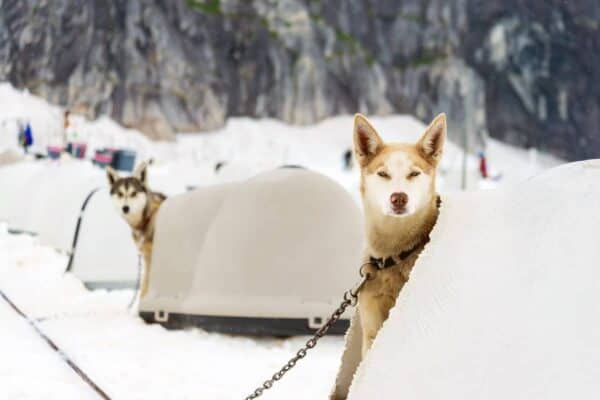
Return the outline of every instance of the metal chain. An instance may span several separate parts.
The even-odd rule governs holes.
[[[324,325],[316,331],[316,333],[306,342],[304,346],[297,351],[296,355],[289,360],[286,364],[269,379],[265,380],[262,385],[255,389],[253,393],[246,397],[245,400],[252,400],[261,396],[265,390],[269,389],[297,364],[297,362],[305,357],[308,351],[316,346],[318,342],[340,318],[348,307],[356,305],[358,298],[358,293],[364,285],[366,281],[370,279],[368,275],[363,275],[361,270],[361,280],[351,289],[344,293],[343,300],[339,306],[332,314]]]

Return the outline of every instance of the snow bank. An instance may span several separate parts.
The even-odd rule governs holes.
[[[0,151],[10,148],[18,148],[17,137],[17,120],[30,122],[34,136],[34,143],[31,150],[35,152],[45,153],[47,145],[62,144],[63,128],[63,117],[64,109],[49,104],[44,100],[25,91],[18,91],[8,83],[0,83],[0,103],[2,107],[0,111]],[[83,117],[72,113],[70,120],[77,135],[74,140],[88,142],[88,156],[93,153],[95,149],[102,147],[119,147],[135,149],[144,157],[151,156],[151,141],[137,131],[123,127],[106,117],[102,117],[95,121],[88,121]]]
[[[176,142],[152,142],[135,130],[124,128],[105,116],[95,121],[87,121],[82,116],[72,115],[71,120],[79,140],[88,142],[88,158],[99,147],[124,147],[138,151],[138,162],[153,157],[156,161],[153,173],[161,184],[160,189],[170,193],[180,192],[189,186],[201,186],[221,182],[243,179],[284,164],[303,165],[332,177],[354,194],[358,187],[358,172],[343,170],[343,153],[352,146],[352,115],[333,117],[311,126],[293,126],[271,119],[231,118],[222,129],[208,133],[178,135]],[[4,104],[0,112],[0,152],[7,149],[19,150],[16,141],[16,118],[32,121],[35,144],[33,151],[45,152],[45,148],[62,135],[62,109],[26,92],[21,92],[6,83],[0,83],[0,103]],[[502,184],[519,182],[561,162],[555,158],[511,147],[490,139],[487,152],[491,170],[502,174],[501,181],[481,181],[478,176],[478,159],[472,155],[467,161],[468,188],[495,187]],[[386,117],[373,117],[372,121],[386,141],[414,141],[423,133],[425,125],[411,116],[397,115]],[[438,186],[445,192],[461,188],[463,152],[454,143],[447,143]],[[227,164],[219,175],[214,172],[215,164],[224,160]]]
[[[600,160],[569,164],[552,170],[515,188],[447,196],[443,201],[440,217],[429,244],[418,261],[394,308],[379,334],[365,362],[360,366],[348,399],[356,400],[394,397],[398,392],[411,399],[542,399],[591,398],[600,392],[600,310],[597,305],[600,286],[598,231],[600,224]]]

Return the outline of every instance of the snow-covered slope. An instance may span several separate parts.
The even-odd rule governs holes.
[[[15,89],[8,83],[0,83],[0,131],[0,152],[8,148],[14,148],[17,144],[16,138],[17,120],[31,123],[34,136],[34,143],[31,150],[35,152],[44,152],[47,146],[61,143],[63,132],[63,109],[49,104],[44,100],[25,91],[19,91]],[[88,121],[79,115],[72,114],[70,120],[77,134],[76,141],[86,141],[91,150],[104,146],[134,148],[144,155],[149,154],[150,141],[137,131],[124,128],[109,118],[103,117],[95,121]]]
[[[72,121],[79,140],[88,142],[88,157],[98,148],[107,146],[129,148],[138,151],[138,161],[152,157],[157,161],[150,174],[155,187],[168,193],[180,192],[188,186],[204,185],[247,177],[264,170],[286,164],[302,165],[324,173],[337,180],[352,192],[356,193],[358,178],[357,171],[343,171],[343,152],[352,147],[352,116],[342,116],[331,118],[310,126],[292,126],[270,119],[233,118],[220,130],[209,133],[178,135],[176,142],[151,142],[135,130],[123,128],[107,117],[90,122],[79,116],[73,116]],[[5,83],[0,85],[0,103],[4,104],[0,111],[0,153],[7,149],[17,150],[15,122],[17,118],[31,121],[34,134],[34,151],[44,152],[47,145],[59,141],[62,134],[62,112],[59,108],[25,92],[20,92]],[[562,161],[552,157],[516,148],[489,140],[487,152],[491,170],[502,175],[502,180],[481,182],[478,176],[478,160],[475,156],[468,157],[467,182],[469,189],[519,182]],[[385,140],[392,141],[415,141],[426,127],[412,116],[402,116],[373,117],[372,121]],[[463,154],[459,147],[452,143],[447,143],[439,183],[441,191],[457,190],[461,188]],[[215,163],[224,161],[228,163],[219,174],[214,173]]]

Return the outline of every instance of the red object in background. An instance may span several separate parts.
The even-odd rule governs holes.
[[[48,146],[47,148],[47,152],[50,159],[56,159],[60,158],[60,154],[62,153],[63,149],[62,147],[58,146]]]
[[[482,178],[487,179],[488,177],[487,164],[485,155],[482,153],[480,156],[479,170]]]
[[[99,165],[103,166],[103,167],[112,163],[113,157],[113,153],[107,153],[109,152],[104,153],[100,152],[96,152],[94,159],[94,162]]]
[[[87,146],[87,144],[83,142],[75,142],[71,144],[71,151],[73,156],[79,159],[83,159],[85,157]]]

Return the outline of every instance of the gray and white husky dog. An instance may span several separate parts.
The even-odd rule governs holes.
[[[110,187],[110,196],[117,211],[131,228],[133,239],[143,260],[143,269],[142,280],[140,284],[140,299],[147,293],[153,245],[153,239],[157,212],[162,203],[167,198],[164,194],[151,191],[148,186],[147,179],[147,172],[148,162],[142,162],[135,170],[131,176],[122,177],[111,167],[106,168],[107,176]]]

